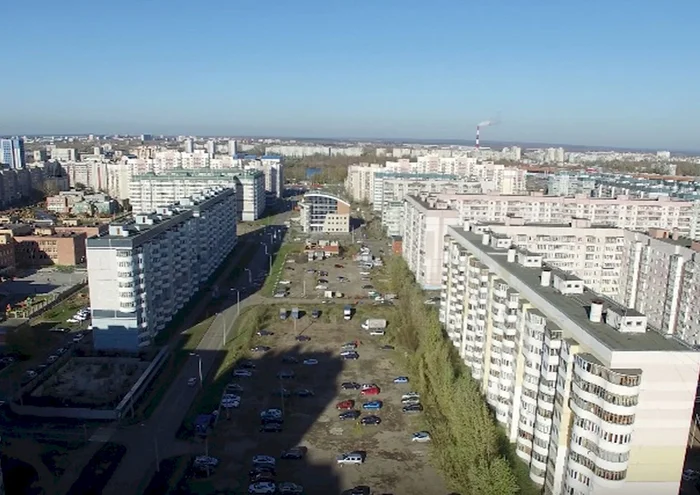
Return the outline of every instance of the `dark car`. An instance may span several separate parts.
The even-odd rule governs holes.
[[[319,318],[321,315],[321,311],[317,309],[315,309],[314,311],[313,309],[311,316],[315,319]]]
[[[280,426],[283,422],[283,419],[279,417],[263,417],[265,418],[261,418],[261,425],[272,424],[280,424]]]
[[[251,469],[249,473],[249,478],[253,478],[262,474],[274,477],[276,474],[274,467],[267,465],[259,465]]]
[[[266,352],[272,349],[268,346],[256,346],[252,348],[251,347],[251,352]]]
[[[390,345],[384,345],[379,349],[384,350],[394,350],[395,348],[394,346]]]
[[[298,341],[303,342],[310,341],[311,339],[310,337],[303,335],[299,335],[295,337],[295,340]]]
[[[355,352],[349,352],[349,353],[341,355],[341,359],[344,360],[356,360],[360,358],[359,353]]]
[[[285,363],[292,364],[296,364],[299,362],[298,358],[297,358],[293,356],[283,356],[282,358],[282,362]]]
[[[361,388],[360,384],[356,382],[343,382],[341,385],[341,389],[346,390],[357,390]]]
[[[287,450],[282,451],[280,458],[283,459],[293,460],[297,460],[301,459],[306,455],[307,449],[306,447],[294,447]]]
[[[238,367],[242,369],[254,369],[257,367],[256,366],[252,361],[248,360],[244,360],[243,362],[242,360]]]
[[[279,372],[277,376],[278,376],[279,379],[293,379],[295,376],[295,372],[291,371],[284,370]]]
[[[266,423],[262,425],[261,426],[259,431],[264,433],[281,432],[282,430],[282,425],[279,423],[274,422],[272,423]]]
[[[317,283],[320,284],[328,284],[328,280],[326,279],[320,278],[322,279],[318,279]]]
[[[422,412],[423,408],[421,404],[415,404],[411,405],[405,406],[401,409],[403,413],[411,413]]]
[[[328,272],[326,271],[320,271],[319,274],[321,277],[325,277],[328,276]]]
[[[308,389],[300,389],[295,392],[296,396],[302,398],[311,397],[315,395],[313,391]]]
[[[364,285],[363,284],[362,289],[369,290],[373,290],[374,288],[373,286],[368,284],[369,285]]]
[[[263,482],[267,481],[268,482],[275,482],[275,476],[273,472],[269,471],[264,471],[264,470],[259,472],[259,473],[255,475],[250,477],[250,482],[252,483]]]
[[[339,414],[339,419],[342,420],[354,420],[358,418],[361,414],[359,411],[355,410],[350,410]]]
[[[381,422],[381,418],[375,415],[370,415],[372,416],[367,416],[362,418],[360,422],[361,422],[362,425],[379,425]]]
[[[347,495],[370,495],[371,491],[369,486],[356,486],[347,492]]]
[[[259,330],[256,334],[259,336],[271,336],[275,333],[267,330]]]

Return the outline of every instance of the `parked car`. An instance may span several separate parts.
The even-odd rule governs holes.
[[[336,460],[338,465],[353,464],[360,464],[364,463],[365,457],[364,453],[358,452],[349,452],[347,453],[341,454],[337,456]]]
[[[371,490],[369,486],[362,485],[364,486],[357,486],[351,489],[347,494],[348,495],[371,495]]]
[[[277,487],[278,491],[277,493],[281,495],[303,494],[304,490],[302,486],[295,483],[289,482],[283,482],[279,483]]]
[[[340,269],[344,268],[344,265],[340,264],[335,264],[334,267]]]
[[[304,458],[307,452],[307,447],[300,446],[298,447],[293,447],[289,449],[282,451],[280,457],[281,459],[294,460],[298,460]]]
[[[261,482],[257,482],[249,485],[248,494],[262,494],[260,495],[274,494],[277,488],[274,482],[268,481]]]
[[[317,290],[327,290],[328,288],[328,286],[324,284],[319,284],[315,286],[316,291]]]
[[[276,298],[283,298],[287,297],[287,292],[285,291],[278,291],[274,293],[273,297]]]
[[[187,384],[189,386],[194,386],[198,383],[198,379],[196,377],[192,377],[188,379]]]
[[[313,391],[309,389],[300,389],[295,392],[296,396],[302,398],[311,397],[315,395]]]
[[[193,462],[194,466],[212,467],[216,467],[219,463],[219,459],[211,456],[202,455],[200,456],[196,456]]]
[[[418,398],[412,398],[408,399],[402,399],[401,404],[402,402],[402,406],[408,406],[413,405],[420,404],[420,399]]]
[[[371,416],[366,416],[361,419],[360,423],[363,425],[379,425],[381,422],[381,418],[375,415],[369,415]]]
[[[303,362],[304,365],[317,365],[319,360],[311,358],[309,359],[305,359]]]
[[[341,385],[341,389],[344,390],[357,390],[361,388],[360,384],[356,382],[343,382]]]
[[[341,359],[344,360],[358,360],[360,356],[359,353],[355,352],[351,352],[343,355],[341,355]]]
[[[271,336],[275,333],[267,330],[262,329],[264,330],[259,330],[257,333],[258,336]]]
[[[271,347],[267,346],[256,346],[250,349],[251,352],[262,353],[271,350]]]
[[[348,410],[350,411],[346,411],[339,414],[339,419],[342,420],[356,420],[361,414],[359,411],[355,410]]]
[[[308,336],[303,335],[299,335],[295,337],[295,340],[301,342],[306,342],[311,340],[312,339]]]
[[[311,315],[313,319],[318,319],[321,315],[321,311],[317,309],[314,309],[311,314]]]
[[[407,393],[402,395],[401,399],[403,400],[414,399],[420,399],[420,394],[416,392],[409,392]]]
[[[300,361],[295,356],[291,356],[287,355],[282,357],[282,361],[283,363],[292,364],[296,364]]]
[[[368,285],[364,285],[363,284],[362,289],[367,290],[372,290],[375,288],[371,285],[367,284]]]
[[[379,348],[382,350],[394,350],[395,348],[394,346],[390,345],[384,345]]]
[[[336,405],[336,409],[341,410],[346,410],[353,409],[355,405],[355,401],[351,399],[347,400],[345,400],[337,403]]]
[[[413,404],[402,407],[402,412],[407,414],[414,413],[418,413],[423,411],[423,408],[421,404]]]
[[[249,360],[244,360],[239,363],[238,367],[244,369],[255,369],[256,365],[253,361]]]
[[[242,390],[244,390],[242,386],[236,383],[230,383],[226,385],[225,391],[228,392],[237,392],[239,393],[244,391]]]
[[[252,372],[248,370],[244,369],[235,369],[233,372],[233,376],[238,377],[250,377],[252,376]]]
[[[291,281],[289,280],[281,280],[277,283],[280,285],[291,285]]]
[[[373,329],[375,330],[371,330],[369,333],[370,336],[384,336],[386,332],[382,329]]]
[[[274,467],[276,464],[276,460],[274,457],[266,455],[255,455],[252,459],[252,464],[257,466],[260,465],[270,465]],[[282,412],[278,409],[269,409],[263,412],[269,414],[277,414],[277,413],[281,416]]]
[[[356,349],[357,347],[357,343],[353,342],[349,342],[344,344],[341,346],[341,351],[351,351]]]
[[[295,373],[292,371],[287,370],[283,370],[278,373],[277,376],[280,379],[292,379],[295,377]]]
[[[379,386],[374,383],[363,383],[365,384],[361,384],[360,389],[363,390],[371,388],[376,388]]]
[[[373,395],[377,395],[381,392],[380,391],[379,387],[371,387],[373,388],[368,388],[360,391],[361,395],[369,396]]]
[[[398,384],[405,384],[409,383],[409,378],[405,376],[398,376],[400,377],[396,377],[393,381],[393,383]]]
[[[421,443],[430,442],[431,438],[430,434],[426,431],[420,431],[413,434],[411,440],[413,442],[417,442]]]
[[[352,350],[343,350],[345,351],[341,351],[340,354],[341,357],[354,354],[357,354],[357,352]]]
[[[47,362],[50,363],[54,363],[57,359],[58,361],[58,356],[56,355],[51,355],[47,358]]]
[[[376,400],[372,401],[370,401],[365,403],[362,405],[362,409],[369,410],[377,410],[381,409],[383,405],[382,401]]]
[[[69,328],[61,327],[55,327],[50,330],[51,332],[62,333],[66,333],[70,332],[70,330]]]

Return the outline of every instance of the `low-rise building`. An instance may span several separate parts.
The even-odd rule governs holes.
[[[303,232],[312,233],[350,233],[350,228],[351,207],[349,202],[329,192],[311,191],[305,194],[299,203],[300,223]]]
[[[19,267],[32,267],[52,265],[73,266],[85,263],[86,259],[86,237],[85,233],[69,232],[56,232],[53,227],[33,228],[32,234],[18,235],[14,236],[16,262]]]
[[[214,191],[205,191],[191,198],[183,198],[175,205],[160,207],[153,213],[137,214],[126,220],[110,224],[108,234],[87,240],[88,275],[95,349],[107,349],[133,352],[152,344],[155,337],[205,284],[236,245],[236,202],[234,192],[229,188],[220,188]]]
[[[517,455],[527,464],[531,478],[550,494],[601,494],[626,493],[676,495],[679,489],[694,406],[700,362],[700,354],[676,338],[668,338],[650,325],[646,315],[587,289],[582,279],[543,264],[541,255],[513,248],[507,240],[448,226],[445,244],[440,316],[449,337],[474,379],[478,381],[499,423],[504,427]]]

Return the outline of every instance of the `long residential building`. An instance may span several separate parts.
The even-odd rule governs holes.
[[[675,336],[692,345],[700,346],[700,254],[700,243],[681,237],[674,233],[663,229],[652,229],[648,235],[634,232],[625,232],[625,249],[623,255],[620,284],[621,302],[646,314],[651,324],[657,327],[665,334]]]
[[[580,278],[544,264],[541,255],[513,248],[509,240],[448,226],[445,244],[440,316],[449,337],[474,379],[478,381],[498,420],[515,446],[517,455],[527,464],[531,479],[542,486],[545,494],[591,495],[629,493],[645,495],[677,495],[680,483],[700,369],[700,354],[676,338],[668,338],[650,326],[646,315],[589,290]]]
[[[255,170],[246,170],[234,169],[224,170],[200,169],[186,170],[175,169],[159,174],[150,173],[131,177],[129,199],[134,212],[139,213],[153,211],[160,207],[169,205],[212,188],[221,187],[234,189],[236,194],[238,218],[243,221],[255,221],[261,217],[265,209],[265,178],[262,172]]]
[[[205,191],[191,198],[182,198],[177,205],[160,207],[151,213],[134,214],[133,218],[109,225],[108,235],[87,239],[87,258],[93,333],[95,348],[103,350],[137,351],[152,344],[154,338],[201,288],[236,245],[236,199],[233,189],[219,188],[211,191]]]
[[[700,202],[679,200],[674,198],[662,197],[655,199],[632,199],[622,196],[615,198],[561,197],[544,196],[540,194],[522,195],[502,195],[484,194],[466,195],[439,193],[435,198],[448,204],[459,211],[463,220],[493,222],[505,222],[508,217],[519,217],[528,223],[569,223],[572,218],[581,218],[590,220],[593,224],[614,226],[620,228],[637,231],[646,231],[653,228],[675,229],[678,233],[693,239],[700,237]]]
[[[462,220],[458,211],[433,196],[423,194],[419,196],[408,196],[403,204],[403,214],[400,221],[403,255],[418,282],[426,289],[432,290],[440,288],[443,250],[443,239],[448,226],[471,226],[475,232],[487,232],[494,236],[505,239],[513,245],[542,255],[545,262],[582,278],[587,286],[609,297],[617,298],[624,245],[624,230],[607,225],[594,225],[589,220],[573,218],[567,223],[527,223],[520,217],[507,217],[503,223],[469,220]]]

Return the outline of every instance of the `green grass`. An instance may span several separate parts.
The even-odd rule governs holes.
[[[235,322],[235,336],[229,341],[224,355],[213,374],[207,377],[195,400],[190,407],[180,428],[177,435],[180,438],[189,438],[193,433],[192,424],[198,414],[207,413],[217,409],[224,390],[229,381],[230,371],[236,362],[243,358],[251,345],[255,332],[266,325],[266,323],[276,316],[276,307],[255,306],[244,310]]]
[[[300,243],[285,243],[280,248],[276,254],[273,263],[272,268],[261,290],[262,295],[266,297],[271,297],[274,293],[276,282],[281,278],[287,256],[301,253],[303,249],[303,245]]]

